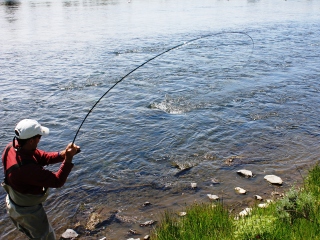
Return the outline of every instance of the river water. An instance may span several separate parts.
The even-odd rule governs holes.
[[[301,181],[307,170],[319,159],[320,71],[320,1],[306,1],[245,0],[234,1],[212,0],[195,1],[191,0],[89,0],[85,1],[67,0],[29,0],[11,4],[0,0],[0,89],[0,114],[1,118],[0,141],[1,149],[12,140],[14,127],[22,118],[33,118],[50,128],[50,136],[41,139],[39,148],[49,151],[62,150],[74,137],[84,117],[100,97],[115,83],[131,71],[152,58],[175,46],[182,45],[150,61],[129,75],[102,99],[90,114],[80,130],[75,142],[83,149],[74,159],[75,166],[64,187],[52,190],[45,208],[58,237],[68,228],[73,228],[77,222],[85,222],[92,212],[99,211],[104,221],[115,210],[129,221],[106,221],[98,231],[82,238],[87,239],[128,239],[128,229],[137,229],[143,236],[151,230],[138,225],[148,220],[158,220],[165,210],[182,211],[185,205],[195,202],[208,202],[207,193],[218,195],[230,208],[239,209],[254,204],[253,197],[256,193],[268,199],[273,191],[282,192]],[[22,239],[22,235],[15,230],[2,206],[0,214],[0,239]],[[268,174],[275,174],[285,181],[281,187],[271,186],[262,178]],[[246,179],[235,174],[240,168],[253,171],[254,178]],[[238,196],[234,190],[237,185],[249,191],[245,196]],[[0,204],[4,206],[5,192],[0,190]],[[175,166],[192,168],[182,172]],[[198,183],[196,190],[189,187],[192,182]],[[147,207],[141,207],[146,200],[152,204]],[[49,169],[57,170],[59,166],[50,166]]]

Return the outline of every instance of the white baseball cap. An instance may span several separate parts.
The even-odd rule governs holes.
[[[41,126],[36,120],[28,119],[23,119],[25,120],[21,120],[17,125],[15,129],[15,132],[16,138],[21,139],[28,139],[37,135],[46,136],[49,134],[49,129],[46,127]]]

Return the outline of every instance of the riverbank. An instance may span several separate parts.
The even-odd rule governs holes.
[[[256,206],[252,208],[248,208],[241,214],[234,214],[229,212],[228,208],[223,205],[223,202],[215,202],[211,204],[196,204],[187,208],[182,217],[174,213],[166,212],[161,222],[153,232],[151,236],[152,240],[187,239],[262,239],[318,239],[320,228],[320,209],[319,205],[320,187],[320,167],[318,163],[310,170],[301,187],[293,187],[282,197],[276,201],[266,201],[263,205],[257,202]]]

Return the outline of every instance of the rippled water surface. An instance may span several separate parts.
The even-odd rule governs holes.
[[[137,229],[143,236],[152,228],[141,228],[138,224],[150,220],[159,220],[159,215],[166,209],[182,210],[185,205],[194,202],[208,202],[207,193],[219,195],[232,208],[236,209],[254,204],[253,195],[258,194],[269,197],[272,191],[282,192],[301,180],[307,169],[318,160],[320,100],[320,45],[320,1],[257,1],[176,0],[172,1],[152,0],[42,1],[23,1],[12,4],[0,0],[0,41],[0,114],[1,118],[0,139],[1,149],[12,140],[14,127],[22,118],[33,118],[51,129],[49,137],[41,139],[39,148],[50,151],[61,150],[73,139],[80,124],[92,106],[111,86],[131,71],[152,58],[176,46],[182,45],[152,60],[129,75],[101,100],[84,123],[76,139],[83,151],[74,160],[75,166],[64,187],[52,190],[45,207],[58,236],[68,228],[74,228],[77,222],[84,223],[92,212],[99,211],[105,224],[85,239],[98,239],[106,235],[110,239],[128,239],[128,229]],[[21,239],[22,235],[16,231],[6,215],[5,208],[0,209],[0,239]],[[285,181],[282,187],[271,186],[262,178],[268,174],[276,174]],[[254,178],[246,179],[235,174],[238,169],[253,170]],[[238,186],[248,189],[248,194],[239,197],[233,190]],[[0,202],[3,207],[5,192],[0,190]],[[199,184],[195,190],[189,186],[192,182]],[[149,207],[141,207],[145,201],[152,202]],[[176,166],[191,168],[181,172]],[[119,211],[116,218],[112,218],[114,210]],[[59,166],[50,166],[53,171]]]

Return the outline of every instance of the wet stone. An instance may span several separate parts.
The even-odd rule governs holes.
[[[95,213],[92,213],[89,219],[89,220],[86,225],[86,229],[93,231],[91,230],[95,230],[96,226],[99,224],[101,220],[100,219],[100,215],[94,212]]]
[[[235,190],[237,193],[242,194],[246,194],[247,191],[244,189],[240,187],[236,187]]]
[[[211,181],[213,184],[219,184],[221,182],[216,178],[212,178]]]
[[[253,177],[253,175],[251,171],[250,170],[242,169],[237,171],[238,174],[247,178]]]
[[[263,178],[272,184],[282,185],[283,182],[281,178],[275,175],[267,175]]]
[[[262,196],[256,195],[254,196],[256,200],[258,200],[262,201],[264,199],[261,197]]]
[[[139,235],[140,233],[136,230],[132,229],[129,229],[128,233],[134,235]]]
[[[151,205],[151,203],[147,201],[141,205],[144,206],[142,207],[149,206]]]
[[[149,226],[154,224],[157,222],[153,220],[150,220],[145,222],[139,225],[142,227]]]
[[[72,229],[67,229],[62,235],[61,237],[64,239],[72,239],[77,237],[78,235],[79,234]]]
[[[216,195],[210,194],[207,194],[208,198],[211,200],[217,200],[220,198]]]

